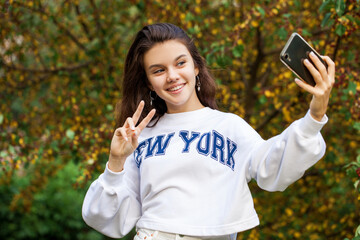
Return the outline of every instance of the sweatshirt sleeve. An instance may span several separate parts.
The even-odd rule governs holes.
[[[82,215],[84,220],[88,225],[107,236],[114,238],[120,238],[124,236],[132,230],[141,215],[141,207],[139,189],[139,173],[134,160],[130,157],[126,160],[123,172],[112,172],[108,167],[108,162],[106,165],[105,171],[92,183],[87,192],[82,207]]]
[[[325,153],[326,145],[320,131],[328,120],[326,114],[320,123],[311,117],[309,110],[305,117],[292,123],[288,128],[284,130],[281,134],[267,140],[257,140],[251,153],[249,165],[248,180],[253,177],[257,182],[258,186],[263,189],[269,191],[284,191],[288,186],[302,177],[306,170],[312,166],[323,157]]]

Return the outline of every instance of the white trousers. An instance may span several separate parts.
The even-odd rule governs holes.
[[[237,234],[226,235],[222,236],[209,237],[189,236],[177,234],[151,230],[147,229],[139,229],[138,231],[137,229],[137,234],[135,235],[134,240],[235,240]]]

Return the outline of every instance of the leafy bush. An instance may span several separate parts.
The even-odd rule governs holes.
[[[70,161],[52,178],[48,182],[42,190],[34,193],[32,204],[29,210],[25,212],[21,201],[17,202],[17,206],[13,206],[10,210],[12,200],[11,196],[13,196],[29,184],[29,175],[19,176],[12,181],[9,185],[0,185],[0,194],[2,198],[0,208],[0,220],[1,224],[0,233],[0,239],[7,240],[37,240],[60,239],[65,240],[84,239],[99,240],[107,238],[86,226],[81,216],[81,208],[86,188],[80,189],[73,188],[76,182],[76,178],[79,174],[79,166]]]

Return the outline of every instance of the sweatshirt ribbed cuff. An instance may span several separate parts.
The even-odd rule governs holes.
[[[114,172],[110,170],[108,166],[108,161],[106,164],[105,170],[101,177],[104,183],[110,186],[119,186],[119,184],[124,180],[122,180],[125,174],[125,170],[124,170],[120,172]]]
[[[310,113],[310,110],[309,110],[303,119],[301,119],[299,127],[302,132],[303,132],[305,137],[309,137],[317,135],[325,124],[328,122],[328,118],[325,114],[323,117],[321,121],[318,121],[313,118]]]

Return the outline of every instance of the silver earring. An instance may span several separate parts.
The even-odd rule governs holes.
[[[154,92],[150,90],[150,94],[149,92],[150,98],[150,104],[152,107],[153,104],[154,99],[155,101],[155,97],[152,96],[152,92]],[[155,92],[155,94],[156,94],[156,93]]]
[[[199,75],[196,76],[197,84],[196,82],[197,87],[197,91],[200,92],[200,88],[201,84],[199,79]]]

